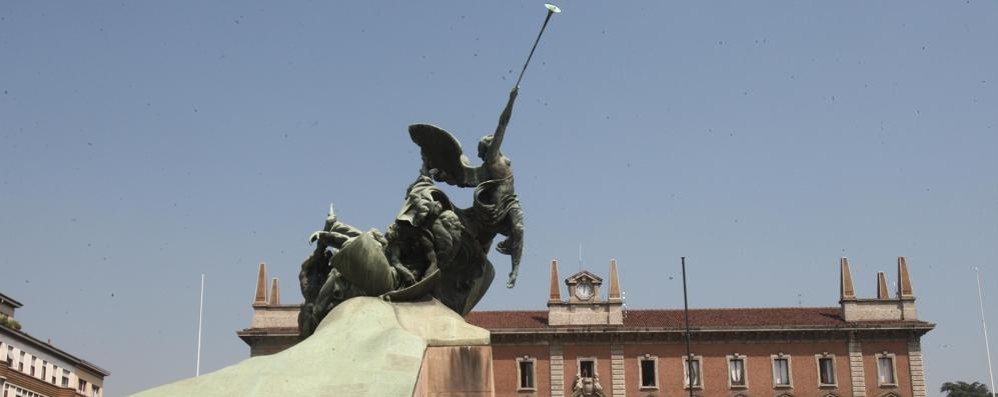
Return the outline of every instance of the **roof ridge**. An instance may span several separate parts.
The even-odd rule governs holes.
[[[720,311],[749,310],[826,310],[840,310],[840,307],[832,306],[828,306],[826,307],[732,307],[710,308],[690,308],[689,311]],[[683,308],[665,309],[643,309],[637,308],[635,309],[628,309],[628,311],[683,311]]]

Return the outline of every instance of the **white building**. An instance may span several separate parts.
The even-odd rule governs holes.
[[[103,379],[111,374],[108,371],[51,345],[51,343],[39,340],[26,333],[20,331],[20,326],[14,319],[14,311],[23,305],[0,292],[0,391],[3,397],[103,397]]]

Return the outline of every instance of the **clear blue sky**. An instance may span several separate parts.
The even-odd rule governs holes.
[[[604,275],[610,258],[618,259],[630,308],[681,308],[678,257],[688,256],[691,307],[835,306],[838,299],[838,258],[849,256],[860,295],[874,296],[875,271],[887,271],[893,282],[896,256],[908,256],[921,318],[939,324],[923,341],[931,395],[944,380],[987,380],[973,268],[980,266],[986,286],[998,286],[998,4],[971,0],[954,2],[566,2],[551,23],[522,86],[503,150],[512,158],[527,224],[525,256],[517,289],[507,290],[499,276],[480,309],[543,309],[549,260],[561,258],[563,274],[578,268],[578,246],[582,244],[585,267]],[[3,2],[0,7],[0,290],[26,304],[17,314],[27,331],[109,369],[108,395],[122,395],[193,374],[200,273],[208,278],[202,369],[214,370],[248,357],[248,349],[233,333],[249,325],[256,265],[263,260],[282,282],[284,302],[299,302],[297,274],[309,234],[322,225],[328,203],[334,202],[343,220],[365,229],[389,224],[421,162],[405,131],[408,123],[431,122],[450,130],[468,147],[492,128],[545,14],[540,2]],[[508,271],[508,258],[492,255],[500,276]],[[986,292],[986,307],[998,309],[998,292]],[[471,192],[451,190],[457,202],[467,204]]]

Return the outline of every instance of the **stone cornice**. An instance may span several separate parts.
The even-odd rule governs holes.
[[[691,329],[691,338],[696,341],[734,341],[749,342],[753,341],[766,342],[776,340],[784,341],[803,340],[847,340],[851,334],[867,339],[919,337],[934,328],[934,324],[890,327],[885,326],[869,327],[809,328],[765,328],[743,329]],[[612,341],[643,342],[665,342],[682,341],[684,337],[684,330],[616,327],[559,327],[539,329],[490,329],[493,344],[530,342],[543,343],[552,341],[567,342],[585,342],[601,343]]]

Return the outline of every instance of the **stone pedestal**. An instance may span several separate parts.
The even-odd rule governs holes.
[[[338,306],[328,314],[311,337],[282,352],[267,356],[254,357],[209,374],[183,380],[138,393],[142,397],[191,396],[220,396],[259,397],[279,395],[304,396],[440,396],[494,396],[491,348],[488,331],[465,323],[463,318],[435,300],[411,303],[388,303],[376,298],[354,298]]]
[[[490,346],[437,346],[428,347],[424,355],[418,380],[412,397],[494,397],[494,384],[492,362],[492,352]]]

